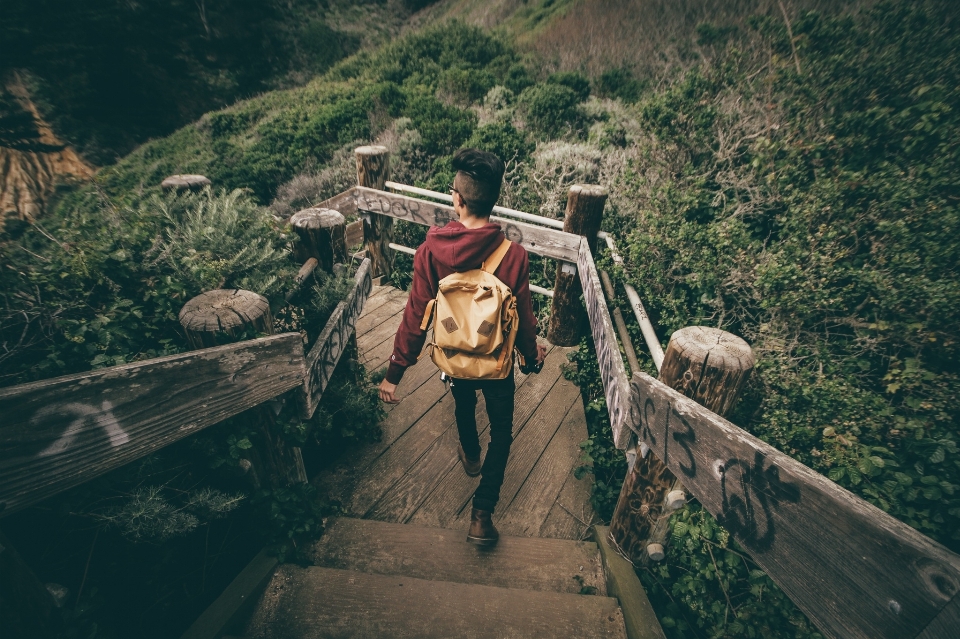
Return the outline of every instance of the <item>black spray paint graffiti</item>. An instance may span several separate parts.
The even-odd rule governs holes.
[[[449,221],[457,217],[451,207],[439,205],[406,197],[387,194],[375,196],[359,193],[357,197],[357,206],[359,211],[368,213],[385,214],[395,218],[413,222],[428,226],[443,226]]]
[[[614,434],[614,440],[618,445],[622,443],[623,437],[622,432],[625,426],[629,428],[633,422],[629,419],[633,413],[626,404],[629,398],[626,392],[626,373],[615,337],[612,333],[612,326],[603,296],[600,282],[588,246],[583,242],[578,257],[578,270],[597,354],[609,416]]]
[[[346,300],[340,303],[331,316],[325,329],[318,339],[317,343],[321,349],[310,371],[312,404],[316,406],[334,371],[346,344],[354,329],[355,324],[372,289],[372,282],[370,274],[370,261],[368,257],[361,265],[356,276],[357,284]]]
[[[112,412],[113,406],[110,401],[103,401],[100,407],[76,402],[44,406],[31,417],[30,424],[36,427],[51,417],[59,419],[73,417],[66,429],[58,439],[39,452],[37,456],[44,457],[56,455],[63,452],[72,446],[84,430],[84,426],[89,422],[96,428],[102,429],[112,447],[117,447],[129,442],[129,435],[122,428]]]
[[[759,551],[769,550],[775,538],[775,527],[773,511],[785,502],[798,503],[802,497],[798,485],[781,481],[779,468],[775,464],[765,468],[766,459],[762,452],[756,450],[752,465],[735,458],[728,460],[719,469],[721,477],[722,511],[717,517],[718,522],[737,537],[749,549]]]
[[[662,428],[654,423],[658,412],[655,402],[651,397],[647,397],[644,402],[639,421],[640,436],[653,449],[659,451],[661,459],[665,465],[669,465],[670,449],[670,438],[678,444],[686,457],[686,461],[677,462],[682,473],[688,477],[696,477],[697,469],[696,461],[689,445],[696,443],[696,433],[685,417],[676,411],[672,404],[667,401],[666,414]],[[683,430],[671,429],[671,418],[673,423],[682,426]],[[663,442],[662,450],[657,447]],[[662,439],[658,433],[662,429]]]
[[[764,453],[755,449],[752,463],[733,457],[717,465],[720,482],[720,497],[719,512],[714,512],[718,522],[734,535],[749,549],[760,552],[770,549],[775,539],[775,512],[784,505],[802,501],[799,485],[781,480],[779,467],[768,463]],[[707,432],[706,439],[710,440],[711,423],[699,419],[696,411],[678,407],[669,397],[667,387],[647,376],[633,379],[633,410],[640,437],[671,470],[678,471],[691,480],[687,486],[706,503],[716,503],[715,496],[711,499],[706,491],[715,491],[714,484],[702,479],[698,482],[696,456],[699,428]]]

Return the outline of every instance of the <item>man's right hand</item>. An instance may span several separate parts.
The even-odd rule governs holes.
[[[382,401],[389,404],[395,404],[400,402],[400,399],[396,397],[397,385],[391,383],[384,379],[381,383],[379,389],[379,396]]]
[[[545,345],[537,343],[537,352],[536,359],[537,365],[542,365],[545,359],[547,351]]]

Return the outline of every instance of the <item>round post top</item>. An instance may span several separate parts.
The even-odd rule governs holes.
[[[165,190],[182,190],[187,189],[198,190],[211,184],[210,179],[203,175],[191,174],[176,174],[168,177],[161,182],[161,188]]]
[[[179,313],[179,320],[184,329],[202,332],[229,331],[257,321],[269,313],[269,303],[266,298],[254,292],[242,289],[216,289],[202,293],[188,301]]]
[[[385,146],[377,145],[368,145],[357,147],[355,150],[356,155],[383,155],[389,153],[389,149]]]
[[[339,212],[334,210],[322,208],[308,208],[295,213],[290,219],[290,223],[293,227],[308,229],[314,229],[329,228],[344,225],[346,221],[345,217]]]

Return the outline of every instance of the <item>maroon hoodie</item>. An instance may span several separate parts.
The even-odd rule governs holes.
[[[394,348],[386,378],[389,383],[398,384],[407,368],[415,363],[423,347],[426,335],[420,326],[428,302],[437,296],[439,280],[455,272],[462,272],[480,268],[484,260],[501,244],[505,237],[498,224],[488,223],[480,228],[468,229],[458,221],[450,221],[443,227],[434,227],[429,230],[425,243],[418,248],[414,260],[414,273],[412,287],[399,329],[395,337]],[[537,324],[532,308],[529,280],[529,264],[526,250],[519,244],[513,242],[494,275],[510,288],[516,297],[520,324],[515,345],[526,360],[534,361],[537,354]]]

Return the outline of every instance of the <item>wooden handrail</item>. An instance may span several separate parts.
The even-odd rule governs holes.
[[[377,214],[429,226],[442,226],[449,221],[457,219],[452,206],[364,187],[353,187],[357,212]],[[490,221],[498,224],[502,227],[507,238],[524,246],[529,252],[572,263],[577,263],[580,236],[558,230],[491,215]]]
[[[319,404],[319,400],[330,379],[354,329],[357,320],[372,289],[371,262],[370,258],[365,258],[355,275],[355,286],[346,298],[338,304],[328,320],[323,331],[306,357],[307,374],[303,380],[302,392],[297,396],[301,418],[310,419]]]
[[[960,556],[648,375],[639,373],[628,383],[596,267],[585,241],[581,246],[578,265],[616,445],[624,450],[634,435],[674,472],[689,492],[724,526],[827,637],[954,639],[960,619]]]
[[[0,518],[153,452],[198,431],[299,387],[300,414],[312,415],[347,342],[372,286],[369,259],[365,259],[355,275],[355,286],[346,299],[338,305],[310,353],[305,356],[300,333],[287,333],[0,389]]]
[[[684,485],[769,575],[826,636],[901,639],[923,636],[947,639],[956,635],[923,633],[940,613],[957,618],[957,608],[948,607],[960,591],[960,557],[946,548],[650,376],[639,373],[631,381],[630,422],[644,443],[682,480]]]
[[[273,336],[0,389],[0,415],[4,415],[0,432],[0,503],[4,504],[2,517],[91,479],[301,385],[305,372],[302,338],[298,332]]]

